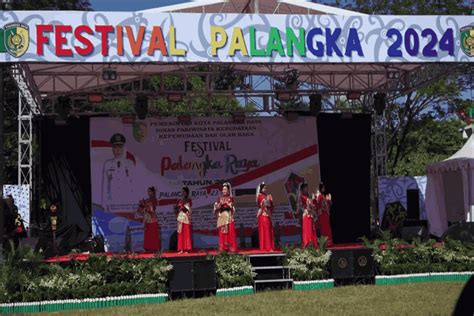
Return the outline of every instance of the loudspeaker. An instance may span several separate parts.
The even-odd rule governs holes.
[[[216,271],[214,260],[190,260],[186,261],[176,261],[172,262],[173,268],[170,277],[170,292],[185,292],[206,291],[215,290],[217,286]]]
[[[79,249],[83,252],[98,253],[103,253],[105,252],[104,239],[102,235],[98,235],[87,239],[79,245]]]
[[[372,255],[372,250],[365,248],[359,249],[349,249],[333,250],[331,257],[331,262],[332,278],[336,279],[370,278],[374,276],[374,261]]]
[[[313,94],[309,96],[310,103],[309,101],[310,112],[312,116],[318,116],[322,109],[322,95],[320,94]]]
[[[193,268],[193,261],[183,261],[179,262],[172,262],[173,268],[170,277],[170,291],[175,292],[192,291],[194,287]]]
[[[177,251],[177,247],[178,239],[177,231],[174,231],[172,235],[170,237],[169,246],[169,250],[172,251]]]
[[[214,260],[197,260],[199,261],[194,261],[193,265],[194,283],[194,290],[212,290],[216,289],[217,285],[216,276],[216,271],[215,264]]]
[[[146,117],[148,113],[148,97],[145,95],[138,95],[136,96],[135,105],[135,111],[137,115],[140,120],[144,120]]]
[[[407,241],[411,241],[415,238],[420,238],[423,240],[427,240],[429,236],[429,233],[427,227],[427,222],[423,220],[405,220],[402,228],[401,235],[402,239],[403,239]]]
[[[408,189],[407,192],[407,219],[410,219],[419,220],[420,216],[419,201],[419,195],[420,191],[417,189]]]
[[[59,96],[55,105],[55,109],[58,114],[61,118],[65,120],[67,119],[72,108],[71,101],[71,99],[67,96]]]
[[[385,105],[386,101],[385,99],[386,95],[383,93],[378,93],[374,95],[374,107],[376,114],[380,116],[384,114],[383,113],[385,109]]]
[[[451,225],[445,233],[442,238],[443,240],[450,239],[459,240],[465,242],[474,243],[474,222],[465,222],[463,223],[458,223]]]
[[[258,228],[252,231],[251,240],[251,244],[252,248],[256,248],[257,250],[259,247],[259,241]]]

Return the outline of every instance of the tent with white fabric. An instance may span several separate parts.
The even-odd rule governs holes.
[[[427,166],[427,176],[426,209],[430,233],[441,238],[448,228],[448,223],[470,221],[474,221],[473,217],[474,211],[474,135],[471,135],[465,145],[451,157],[441,162]]]

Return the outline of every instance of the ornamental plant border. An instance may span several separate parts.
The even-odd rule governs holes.
[[[9,313],[25,313],[52,312],[85,309],[93,309],[144,304],[157,304],[166,302],[168,299],[168,294],[161,293],[159,294],[145,294],[113,297],[86,299],[78,299],[36,302],[22,302],[16,303],[0,304],[0,313],[4,314]],[[375,277],[375,285],[407,284],[411,283],[434,282],[441,282],[445,281],[450,282],[465,282],[474,274],[473,270],[464,272],[426,273],[399,275],[380,275]],[[304,281],[295,281],[293,284],[293,290],[297,291],[318,290],[326,289],[334,287],[334,279],[328,279],[324,280]],[[248,295],[255,294],[253,286],[242,286],[232,288],[218,289],[216,293],[216,297],[220,297],[242,295]]]

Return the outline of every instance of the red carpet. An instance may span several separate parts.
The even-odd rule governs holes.
[[[214,249],[197,249],[187,253],[183,253],[181,254],[175,251],[165,251],[160,254],[154,253],[132,253],[128,254],[124,253],[114,253],[110,252],[95,254],[93,255],[101,256],[105,256],[119,258],[124,258],[143,259],[160,257],[169,259],[174,258],[201,257],[209,255],[218,255],[220,252]],[[79,254],[72,254],[61,256],[57,256],[51,258],[45,261],[49,263],[67,262],[72,260],[81,261],[88,260],[90,253],[81,253]],[[352,249],[364,248],[363,244],[355,243],[351,244],[338,244],[328,248],[329,250]],[[258,249],[242,249],[237,252],[237,254],[244,255],[265,254],[266,252],[261,251]],[[281,250],[277,250],[271,253],[279,254],[283,252]]]

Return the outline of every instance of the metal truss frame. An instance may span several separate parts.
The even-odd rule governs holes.
[[[41,100],[35,83],[28,68],[22,64],[12,64],[10,68],[10,72],[18,88],[18,185],[28,185],[32,191],[33,185],[33,126],[33,117],[42,114],[41,105]]]
[[[291,65],[278,65],[274,64],[262,65],[216,64],[170,64],[168,71],[155,73],[144,65],[124,64],[118,72],[118,80],[105,82],[102,79],[102,70],[110,66],[106,64],[90,65],[72,66],[51,65],[32,72],[32,77],[37,76],[42,78],[38,85],[48,99],[52,99],[51,106],[44,108],[46,113],[54,113],[54,99],[63,95],[68,95],[75,99],[84,100],[90,94],[101,94],[106,99],[131,98],[138,94],[147,94],[151,99],[165,97],[170,93],[180,93],[186,96],[211,96],[227,95],[243,100],[244,104],[252,103],[256,106],[254,112],[271,112],[279,110],[275,107],[278,90],[274,85],[286,75],[286,70],[291,69]],[[457,72],[465,72],[467,64],[442,64],[418,65],[406,70],[403,64],[383,64],[385,66],[349,64],[344,66],[344,71],[336,72],[325,68],[326,64],[306,64],[303,70],[299,65],[299,85],[288,92],[301,99],[315,93],[320,93],[326,96],[344,95],[350,92],[357,92],[363,95],[370,95],[376,92],[384,92],[394,99],[430,82]],[[244,85],[235,89],[217,90],[214,84],[222,69],[230,68],[245,79]],[[182,88],[165,87],[166,76],[175,76],[188,83],[192,76],[200,76],[205,83],[203,92],[188,90],[189,84],[183,84]],[[146,84],[152,76],[159,78],[159,90],[152,89]],[[80,79],[85,69],[90,69],[86,81]],[[198,113],[190,105],[189,114]],[[80,107],[75,109],[76,115],[82,112]],[[199,71],[193,70],[197,67],[206,68]],[[126,80],[120,80],[120,78],[131,78]],[[45,85],[51,88],[45,90]]]
[[[18,185],[29,185],[31,190],[32,189],[33,182],[33,112],[23,93],[19,93],[18,96],[18,164]]]
[[[278,90],[276,83],[282,82],[288,70],[298,68],[298,85],[286,91],[299,100],[317,92],[335,98],[356,91],[369,100],[369,112],[371,96],[376,92],[386,92],[389,99],[394,99],[429,83],[456,73],[466,73],[472,66],[466,63],[448,63],[406,65],[398,63],[391,63],[374,65],[366,64],[348,64],[330,68],[335,64],[308,64],[302,65],[284,64],[257,64],[189,63],[183,64],[171,63],[158,65],[164,70],[159,72],[150,64],[121,64],[117,65],[103,64],[50,64],[30,69],[28,64],[12,64],[10,68],[13,77],[19,89],[18,152],[18,184],[28,184],[32,189],[33,179],[33,157],[32,153],[33,139],[33,117],[43,115],[56,115],[54,105],[57,96],[69,95],[73,100],[85,100],[91,94],[101,94],[106,99],[132,98],[138,94],[147,94],[151,99],[165,97],[170,93],[180,93],[186,96],[230,96],[236,98],[244,105],[253,104],[255,109],[247,112],[260,113],[282,112],[277,106],[277,94],[283,90]],[[372,148],[373,156],[373,177],[385,175],[387,171],[385,124],[383,116],[374,115]],[[222,69],[231,69],[244,78],[244,83],[235,89],[218,90],[215,85],[216,79],[222,74]],[[188,89],[188,83],[192,76],[200,76],[205,82],[203,91],[195,91]],[[118,80],[103,82],[102,77],[103,69],[117,67]],[[165,87],[165,76],[176,76],[182,79],[184,83],[181,88]],[[81,108],[81,102],[74,102],[74,114],[94,115],[95,110]],[[159,89],[151,89],[146,83],[153,76],[159,77]],[[200,113],[192,108],[190,103],[189,115]],[[300,108],[296,110],[310,110]]]

